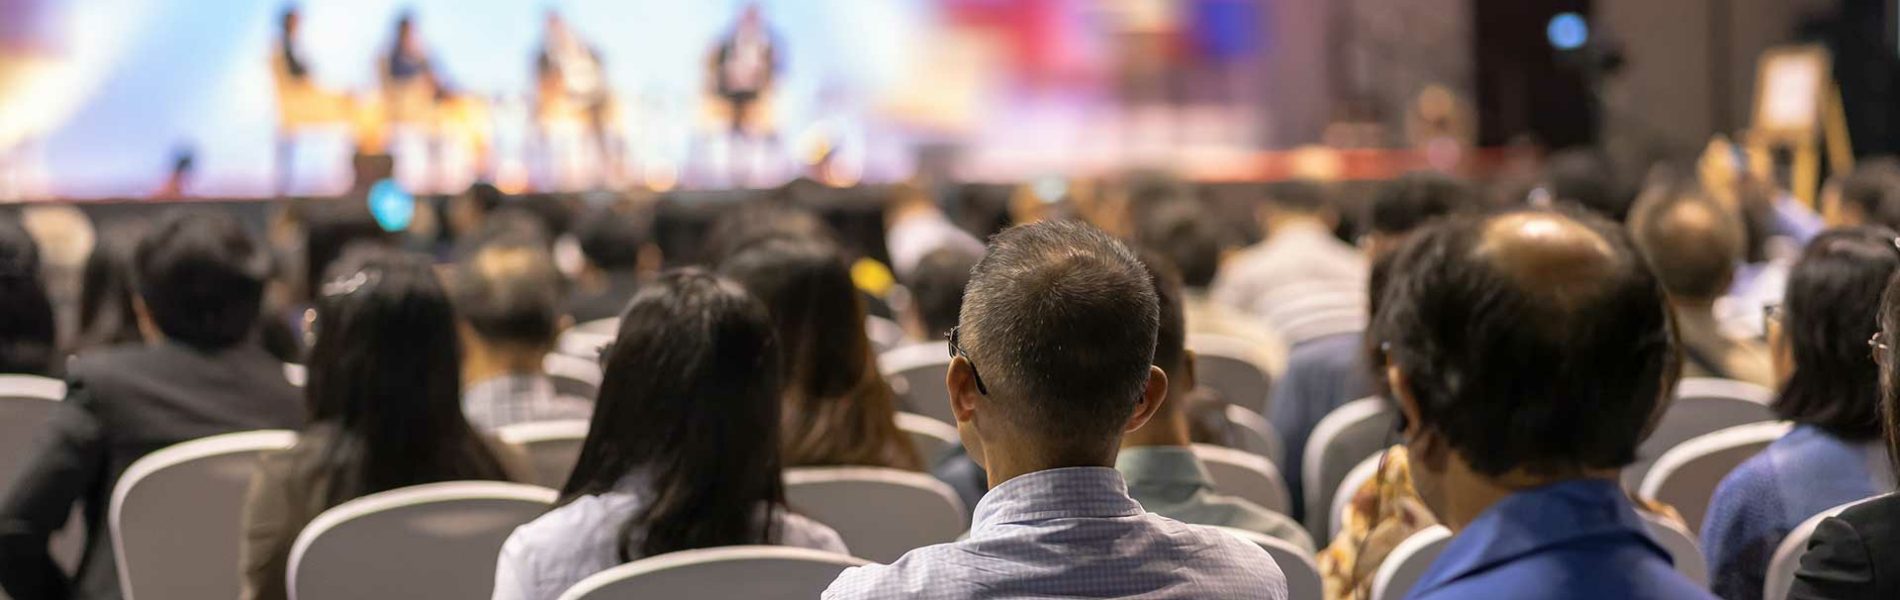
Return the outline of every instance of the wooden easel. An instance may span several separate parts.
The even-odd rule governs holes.
[[[1853,169],[1854,158],[1838,84],[1831,77],[1831,56],[1824,47],[1817,45],[1796,45],[1771,48],[1764,52],[1758,62],[1753,121],[1749,137],[1750,146],[1764,151],[1787,150],[1792,156],[1790,189],[1808,206],[1816,208],[1821,181],[1822,144],[1825,145],[1827,163],[1835,173]]]

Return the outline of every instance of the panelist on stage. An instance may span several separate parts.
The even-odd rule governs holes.
[[[730,111],[731,127],[733,135],[744,135],[747,128],[757,126],[752,121],[755,115],[755,108],[761,98],[773,85],[780,58],[779,44],[764,22],[760,9],[755,3],[746,7],[736,25],[719,43],[714,53],[712,64],[712,77],[716,93],[723,99]]]

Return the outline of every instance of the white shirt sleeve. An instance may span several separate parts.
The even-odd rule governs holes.
[[[533,591],[529,588],[530,580],[523,577],[532,578],[534,571],[529,555],[529,550],[522,542],[518,531],[507,539],[499,554],[495,575],[495,580],[492,600],[529,600],[534,598]]]

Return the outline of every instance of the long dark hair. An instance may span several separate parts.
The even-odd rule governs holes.
[[[416,484],[457,480],[502,480],[508,478],[493,451],[468,423],[461,410],[460,361],[454,313],[442,287],[426,258],[374,250],[341,260],[329,279],[316,290],[316,337],[309,357],[306,395],[310,414],[309,433],[319,433],[325,444],[313,450],[313,478],[330,484],[322,499],[326,507],[360,496]]]
[[[10,218],[0,218],[0,373],[49,374],[56,355],[56,336],[53,311],[42,274],[38,248],[35,241],[20,223]]]
[[[133,253],[144,233],[143,228],[135,225],[121,225],[108,230],[99,237],[83,268],[79,302],[78,331],[68,351],[73,352],[143,341],[133,306]]]
[[[561,493],[560,506],[580,497],[608,491],[635,472],[652,500],[624,524],[617,555],[622,562],[674,551],[729,545],[768,543],[778,536],[771,525],[785,504],[778,439],[779,349],[766,309],[736,284],[694,269],[666,274],[636,295],[622,314],[617,339],[603,352],[604,374],[590,427],[576,465]]]
[[[919,470],[923,464],[911,442],[895,425],[895,395],[878,370],[865,328],[865,307],[840,250],[830,242],[807,238],[778,237],[762,239],[733,253],[721,266],[721,272],[737,281],[769,307],[780,342],[786,347],[783,428],[787,466],[869,465]]]
[[[1880,421],[1891,468],[1896,479],[1900,479],[1900,352],[1896,351],[1900,337],[1900,276],[1889,279],[1882,297],[1879,344],[1874,349],[1876,361],[1880,368]]]
[[[1789,274],[1784,307],[1783,336],[1791,350],[1794,369],[1773,407],[1778,416],[1791,421],[1814,425],[1842,438],[1862,440],[1879,437],[1879,369],[1869,358],[1867,339],[1879,328],[1881,294],[1900,265],[1900,248],[1896,248],[1896,232],[1882,227],[1856,227],[1825,232],[1813,239]]]

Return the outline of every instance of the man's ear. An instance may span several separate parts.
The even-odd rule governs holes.
[[[976,387],[973,366],[964,358],[960,356],[952,358],[946,376],[946,385],[948,392],[951,412],[958,423],[971,422],[979,408],[979,399],[982,395]]]
[[[1168,397],[1168,389],[1169,383],[1167,373],[1158,367],[1151,366],[1148,379],[1139,399],[1136,409],[1124,426],[1123,432],[1133,432],[1144,425],[1156,414]]]
[[[1412,457],[1423,465],[1435,468],[1442,466],[1449,457],[1442,453],[1447,449],[1440,443],[1438,438],[1423,427],[1418,402],[1410,384],[1409,378],[1397,365],[1388,365],[1385,370],[1388,386],[1404,420],[1405,426],[1401,433],[1405,446]]]

